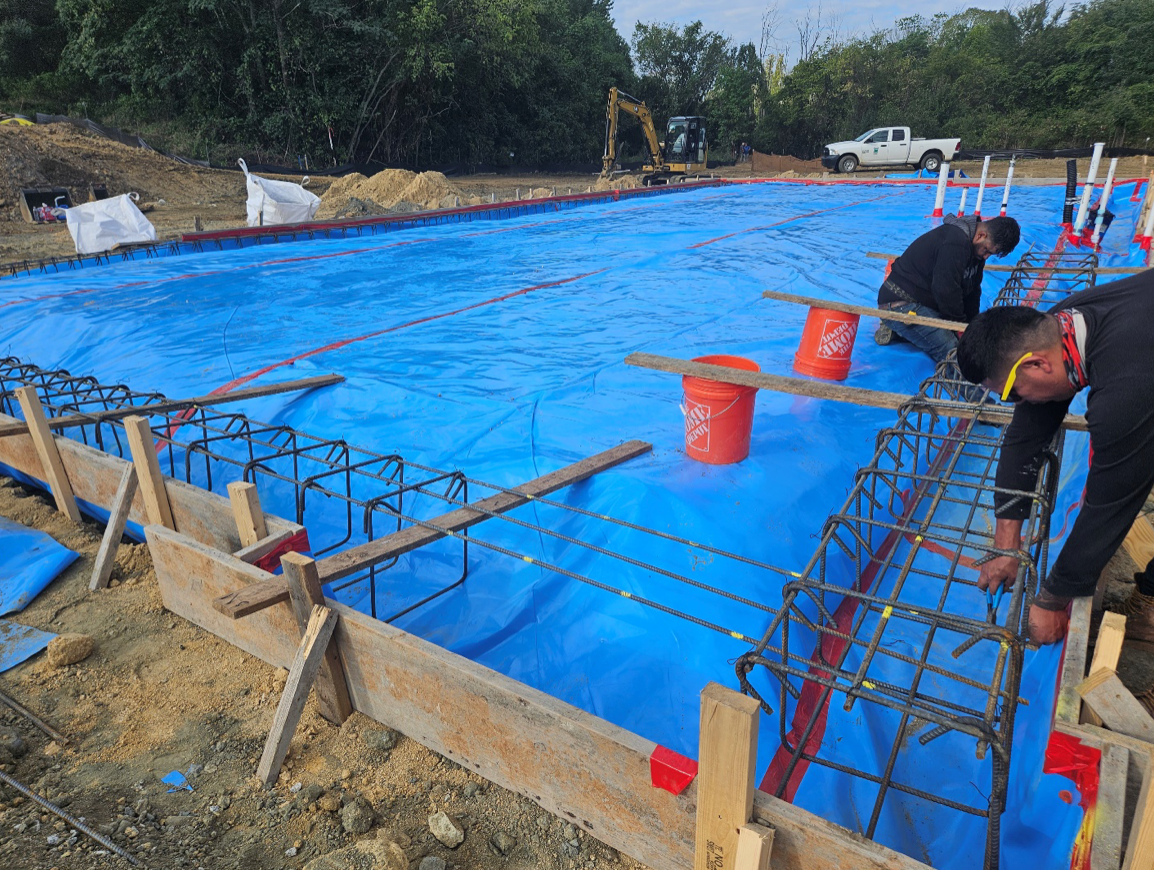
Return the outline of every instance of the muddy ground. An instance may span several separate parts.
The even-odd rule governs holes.
[[[0,264],[72,256],[76,252],[65,225],[35,225],[25,222],[17,203],[21,187],[68,187],[75,203],[87,202],[89,183],[105,183],[110,196],[134,191],[140,195],[140,204],[162,240],[175,239],[200,227],[206,231],[245,226],[245,187],[242,173],[181,164],[157,153],[123,145],[68,124],[0,127]],[[426,208],[493,200],[506,201],[530,196],[581,192],[598,183],[594,175],[488,175],[455,176],[448,180],[450,186],[412,205]],[[1065,160],[1023,160],[1017,164],[1016,179],[1065,178]],[[380,213],[395,207],[394,203],[384,208],[348,209],[322,207],[319,217]],[[1147,174],[1140,158],[1125,158],[1119,164],[1120,179]],[[751,177],[751,162],[714,170],[723,177]],[[313,177],[308,188],[322,197],[335,178]],[[954,165],[974,177],[980,176],[981,162],[960,162]],[[879,177],[882,171],[859,171],[853,178]],[[1003,177],[1006,163],[993,163],[993,175]],[[772,156],[757,155],[767,167],[776,165]],[[777,174],[795,178],[798,172],[787,170]],[[787,157],[781,165],[802,165]],[[619,183],[627,185],[636,180],[627,178]]]
[[[81,557],[12,621],[57,633],[80,632],[95,638],[95,652],[77,665],[53,668],[44,652],[0,676],[0,688],[68,737],[67,747],[53,741],[0,705],[0,768],[130,851],[147,867],[216,870],[418,870],[569,870],[645,868],[525,800],[357,713],[338,729],[319,716],[311,696],[294,737],[283,775],[273,790],[263,790],[253,776],[288,672],[268,666],[163,609],[146,545],[121,545],[110,588],[91,593],[87,587],[103,527],[93,523],[75,524],[56,511],[48,497],[0,476],[0,516],[46,531]],[[0,862],[6,870],[83,870],[127,866],[8,787],[0,783]],[[428,817],[439,810],[449,814],[466,834],[455,850],[442,845],[430,831]],[[173,770],[187,772],[194,791],[169,791],[159,778]],[[315,860],[361,842],[359,861]],[[12,754],[13,730],[25,747]]]

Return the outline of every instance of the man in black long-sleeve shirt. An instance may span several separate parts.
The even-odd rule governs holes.
[[[1019,226],[1013,218],[999,216],[982,222],[975,216],[958,217],[950,215],[936,228],[921,235],[893,262],[890,273],[879,290],[878,299],[879,308],[966,323],[970,322],[979,311],[985,260],[991,255],[1004,256],[1016,248],[1020,235]],[[883,321],[875,336],[879,344],[889,344],[892,332],[912,343],[938,363],[957,345],[957,336],[952,331],[895,321]]]
[[[1093,451],[1083,504],[1066,543],[1041,586],[1029,616],[1031,638],[1046,644],[1065,636],[1068,604],[1073,597],[1093,594],[1100,573],[1120,545],[1154,486],[1154,295],[1153,271],[1076,293],[1046,313],[1022,306],[995,307],[978,315],[963,334],[958,347],[958,364],[965,377],[1018,404],[1003,442],[996,481],[999,488],[1031,491],[1036,478],[1041,452],[1059,428],[1075,393],[1089,386],[1086,415]],[[995,499],[996,524],[995,547],[1016,551],[1020,546],[1020,530],[1030,504],[1001,493]],[[1129,609],[1154,619],[1154,560],[1136,576],[1137,587]],[[978,586],[993,589],[1015,578],[1018,565],[1014,557],[1000,557],[984,564]]]

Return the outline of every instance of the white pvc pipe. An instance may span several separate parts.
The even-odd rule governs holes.
[[[984,160],[982,174],[975,204],[974,214],[980,218],[981,214],[981,208],[986,185],[991,157],[987,155]]]
[[[1095,143],[1088,175],[1083,190],[1082,198],[1073,228],[1075,235],[1080,234],[1085,226],[1087,220],[1090,201],[1095,183],[1103,149],[1105,143]]]
[[[950,165],[948,162],[944,162],[940,165],[938,182],[934,207],[932,217],[943,217],[944,200]]]
[[[1016,158],[1012,155],[1008,170],[1000,212],[1000,216],[1005,216],[1007,212],[1008,203],[1014,170]]]
[[[1153,202],[1147,212],[1142,236],[1147,242],[1142,246],[1147,250],[1150,245],[1149,241],[1154,235],[1154,204]]]
[[[1118,158],[1112,158],[1108,170],[1107,176],[1099,203],[1098,211],[1095,222],[1095,227],[1092,240],[1096,246],[1100,238],[1106,211],[1112,191],[1118,160]]]
[[[965,214],[965,208],[968,191],[968,188],[963,188],[957,214],[958,217],[963,217]]]

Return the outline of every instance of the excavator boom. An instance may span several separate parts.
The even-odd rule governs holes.
[[[610,89],[606,117],[606,126],[605,147],[601,177],[609,177],[617,160],[617,141],[619,112],[625,111],[637,118],[641,125],[649,155],[649,161],[645,171],[664,171],[664,162],[660,144],[650,111],[643,102],[619,91],[615,86]]]

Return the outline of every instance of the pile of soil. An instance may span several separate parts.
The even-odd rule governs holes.
[[[479,196],[467,194],[448,180],[443,173],[432,171],[417,173],[400,169],[386,169],[368,178],[357,173],[338,180],[326,191],[317,214],[318,220],[363,214],[384,213],[395,211],[429,210],[479,204],[483,201]]]
[[[310,697],[279,781],[272,789],[263,789],[253,776],[287,675],[164,610],[146,545],[121,544],[110,588],[90,593],[87,587],[103,528],[95,523],[74,524],[55,510],[49,497],[0,477],[0,515],[46,531],[81,557],[12,621],[57,633],[82,633],[94,639],[96,651],[79,663],[55,668],[44,652],[4,674],[0,687],[70,739],[66,746],[51,740],[22,718],[0,705],[0,769],[76,816],[151,867],[211,870],[465,870],[591,870],[595,868],[644,868],[523,798],[357,713],[338,729],[320,717]],[[7,870],[102,870],[119,863],[95,842],[0,783],[0,859]],[[464,834],[463,843],[451,849],[433,836],[428,819],[439,811],[447,814]],[[193,791],[171,789],[160,779],[174,769],[186,774]]]

